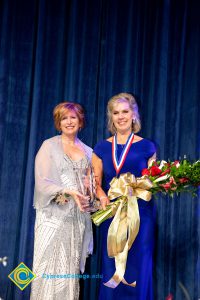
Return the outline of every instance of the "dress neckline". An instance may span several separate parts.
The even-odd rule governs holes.
[[[131,145],[136,144],[146,139],[143,138],[142,139],[136,142],[134,142],[130,145],[133,146]],[[112,141],[104,140],[107,142],[111,144],[112,144]],[[116,145],[120,145],[124,146],[125,144],[116,143],[118,144]]]
[[[80,145],[81,145],[83,150],[84,156],[82,158],[75,160],[71,158],[68,154],[64,152],[64,150],[62,142],[61,135],[57,136],[59,137],[59,141],[61,150],[64,155],[65,156],[72,162],[76,163],[80,162],[85,159],[87,159],[87,155],[84,145],[79,139],[78,137],[78,141]]]
[[[82,161],[83,160],[85,160],[87,156],[85,155],[81,158],[77,160],[72,159],[68,154],[64,153],[64,154],[70,161],[74,163],[78,163]]]

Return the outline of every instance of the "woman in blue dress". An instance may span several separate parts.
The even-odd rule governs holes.
[[[133,173],[136,177],[140,177],[143,169],[147,167],[156,157],[156,151],[154,143],[135,134],[141,129],[140,116],[139,118],[138,107],[135,99],[131,94],[121,93],[112,97],[109,101],[107,107],[108,127],[113,136],[100,142],[95,146],[92,160],[97,183],[97,195],[104,209],[109,202],[107,195],[110,186],[109,184],[113,178],[127,172]],[[112,277],[115,272],[115,259],[108,257],[107,250],[107,237],[108,229],[113,219],[107,220],[101,224],[100,229],[102,241],[102,253],[101,271],[103,278],[100,285],[99,296],[99,300],[122,300],[153,300],[152,273],[152,260],[154,244],[154,231],[155,211],[153,201],[146,202],[145,200],[137,199],[138,203],[140,218],[140,225],[139,232],[128,254],[124,278],[129,283],[136,282],[136,286],[134,287],[121,283],[114,288],[107,287],[104,283],[108,282]]]

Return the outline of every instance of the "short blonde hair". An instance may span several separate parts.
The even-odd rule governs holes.
[[[109,99],[107,106],[107,114],[108,126],[108,130],[113,134],[117,133],[116,132],[116,129],[113,122],[112,118],[112,114],[115,103],[126,102],[129,104],[130,108],[134,113],[135,118],[135,122],[133,122],[132,129],[134,133],[135,133],[139,132],[141,128],[141,124],[140,117],[138,110],[138,106],[135,98],[132,94],[126,93],[120,93],[116,95]]]
[[[80,104],[75,103],[71,102],[62,102],[55,107],[53,111],[53,115],[55,128],[59,131],[60,131],[60,123],[62,119],[62,118],[68,110],[75,112],[79,120],[81,130],[85,125],[85,116],[83,108]]]

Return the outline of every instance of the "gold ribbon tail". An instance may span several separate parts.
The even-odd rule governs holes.
[[[110,280],[103,284],[111,288],[115,288],[119,285],[120,281],[127,285],[134,287],[136,286],[136,282],[128,283],[124,278],[124,274],[125,274],[128,251],[131,247],[138,233],[139,229],[140,220],[137,200],[137,196],[127,196],[127,205],[122,201],[111,224],[109,228],[108,235],[108,255],[115,258],[115,264],[116,270],[114,274]],[[123,232],[123,235],[120,234]]]
[[[110,184],[110,188],[108,194],[110,200],[120,198],[120,203],[116,211],[115,216],[110,225],[108,232],[107,244],[108,246],[108,256],[115,258],[115,267],[116,269],[114,274],[110,280],[103,284],[108,287],[115,288],[122,282],[127,285],[134,287],[136,286],[136,282],[128,283],[124,278],[126,267],[128,252],[132,245],[139,231],[140,219],[137,198],[141,198],[146,201],[150,201],[151,197],[151,192],[149,191],[152,186],[151,182],[147,177],[136,178],[132,173],[127,173],[125,174],[121,174],[119,178],[114,177]]]

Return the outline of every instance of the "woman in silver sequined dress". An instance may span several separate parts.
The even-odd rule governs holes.
[[[84,272],[85,261],[88,254],[92,253],[93,244],[92,231],[90,216],[85,210],[88,199],[82,192],[81,186],[84,180],[83,176],[91,166],[90,161],[91,159],[92,149],[80,141],[77,137],[77,133],[84,125],[84,114],[83,109],[79,104],[68,102],[63,102],[56,106],[53,113],[55,126],[57,130],[61,131],[61,135],[56,136],[44,141],[36,157],[35,166],[35,181],[34,204],[36,212],[34,254],[33,265],[33,271],[37,276],[32,283],[31,296],[31,300],[74,300],[79,298],[79,283],[80,271]]]

